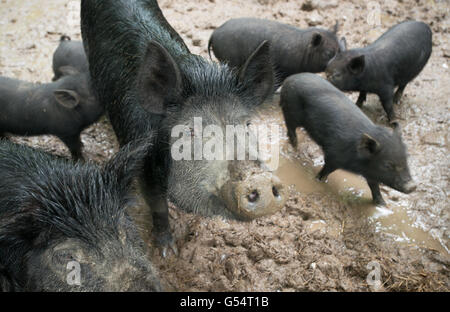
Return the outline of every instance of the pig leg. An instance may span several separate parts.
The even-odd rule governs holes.
[[[404,85],[399,86],[394,96],[394,103],[397,104],[399,103],[403,94],[403,92],[406,86],[406,84]]]
[[[288,130],[287,132],[290,143],[294,148],[297,148],[298,141],[297,140],[296,130],[296,126],[291,124],[290,125],[287,118],[286,120],[286,125]]]
[[[82,149],[83,145],[81,141],[80,134],[75,135],[67,137],[60,137],[60,138],[66,145],[69,149],[72,156],[75,161],[82,160],[83,160]]]
[[[336,166],[329,161],[328,162],[325,158],[325,163],[323,167],[316,177],[317,179],[321,181],[325,181],[327,178],[329,174],[330,174],[337,169]]]
[[[152,232],[153,237],[157,246],[161,248],[161,253],[164,258],[167,256],[167,251],[169,247],[177,256],[178,252],[170,230],[167,197],[167,179],[162,178],[162,181],[156,178],[157,175],[156,170],[152,170],[153,165],[148,163],[153,161],[150,157],[146,162],[147,162],[144,169],[144,175],[139,179],[140,183],[141,192],[151,212],[153,225]]]
[[[388,120],[391,121],[395,119],[395,115],[393,107],[393,86],[392,88],[388,88],[383,90],[379,95],[382,105],[384,109],[387,114]]]
[[[357,100],[356,104],[360,109],[365,101],[366,101],[367,93],[368,92],[362,91],[359,94],[359,96]]]
[[[386,204],[381,194],[378,182],[370,181],[372,180],[367,180],[367,182],[369,186],[371,191],[374,204],[377,205],[385,206]]]

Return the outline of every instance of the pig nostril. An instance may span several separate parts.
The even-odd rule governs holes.
[[[259,198],[259,194],[257,190],[253,190],[247,197],[249,202],[254,203],[252,202],[256,202]]]
[[[274,196],[278,198],[279,196],[280,198],[280,194],[278,190],[275,186],[272,186],[272,192]]]

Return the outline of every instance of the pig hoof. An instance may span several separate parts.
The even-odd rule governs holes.
[[[172,250],[173,254],[177,257],[178,257],[178,249],[175,243],[173,241],[169,243],[169,246],[165,246],[161,248],[161,254],[163,258],[167,258],[168,250],[168,249]]]
[[[373,202],[376,206],[386,206],[386,201],[385,203],[384,199],[380,198],[376,199],[374,199]]]
[[[172,236],[170,232],[165,232],[167,233],[158,233],[155,237],[155,241],[156,245],[160,251],[161,255],[163,258],[167,258],[168,254],[169,254],[169,250],[173,250],[172,251],[175,256],[178,256],[178,249]]]

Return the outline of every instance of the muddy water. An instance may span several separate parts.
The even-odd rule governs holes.
[[[288,142],[282,114],[279,108],[279,98],[277,95],[272,102],[266,104],[259,121],[266,124],[275,123],[283,126],[282,134],[279,143],[281,152],[278,168],[276,172],[278,176],[288,187],[292,188],[302,196],[306,196],[313,193],[317,193],[335,197],[355,213],[362,216],[375,226],[376,232],[383,232],[393,236],[396,241],[415,246],[430,248],[448,254],[447,248],[419,225],[408,210],[412,203],[406,200],[400,200],[394,201],[386,198],[387,203],[386,207],[372,205],[372,198],[370,190],[364,178],[342,170],[338,170],[329,175],[327,181],[323,182],[318,181],[315,177],[323,165],[322,153],[317,148],[308,154],[313,157],[312,159],[301,152],[302,143],[309,145],[313,144],[304,131],[297,129],[297,133],[299,144],[299,151],[294,151]],[[339,232],[339,229],[330,229],[331,232]],[[323,225],[316,222],[319,227]]]

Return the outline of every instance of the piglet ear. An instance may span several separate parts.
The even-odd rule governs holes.
[[[239,72],[239,80],[244,86],[246,92],[256,101],[256,105],[259,105],[265,101],[267,97],[274,92],[274,84],[275,76],[270,54],[270,45],[268,41],[264,41],[259,46],[250,56],[241,68]]]
[[[179,68],[175,61],[165,48],[155,41],[150,41],[148,45],[139,70],[137,78],[137,85],[138,91],[141,97],[141,104],[143,108],[152,113],[161,114],[166,111],[165,103],[168,97],[180,92],[182,80]]]
[[[317,32],[316,32],[312,35],[311,44],[313,47],[317,47],[321,45],[323,39],[322,34],[321,34]]]
[[[359,152],[361,156],[369,158],[370,157],[376,154],[380,151],[380,143],[369,135],[370,134],[364,133],[361,137],[358,147],[358,152]]]
[[[80,98],[79,94],[75,91],[66,89],[58,89],[53,91],[53,94],[56,101],[62,106],[69,109],[73,109],[77,106],[78,106],[80,102]]]
[[[342,52],[347,50],[347,44],[346,39],[345,37],[341,37],[341,38],[338,43],[339,45],[339,47],[341,51]]]
[[[365,57],[364,55],[360,55],[351,59],[348,65],[348,68],[351,73],[355,75],[357,75],[363,72],[365,67]]]

